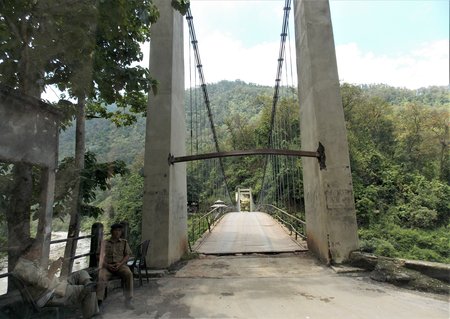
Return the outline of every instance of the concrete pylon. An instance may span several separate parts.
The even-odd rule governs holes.
[[[184,163],[173,165],[168,164],[169,153],[179,156],[185,155],[185,133],[184,87],[183,24],[183,18],[180,13],[172,8],[170,0],[155,0],[154,4],[158,7],[160,14],[158,21],[152,26],[152,33],[150,49],[150,70],[153,77],[159,81],[157,96],[150,93],[147,111],[147,120],[145,150],[144,177],[144,193],[142,219],[142,240],[150,239],[150,244],[147,259],[151,268],[166,268],[179,259],[187,250],[187,204],[186,167]]]
[[[322,260],[329,263],[340,263],[348,259],[350,251],[358,249],[358,242],[357,227],[347,137],[337,69],[336,57],[329,4],[329,0],[294,0],[295,34],[301,121],[301,137],[302,149],[311,150],[316,150],[321,142],[325,149],[326,163],[326,168],[321,170],[317,161],[312,158],[302,158],[303,171],[308,248]]]

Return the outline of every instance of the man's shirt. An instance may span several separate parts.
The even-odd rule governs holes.
[[[120,239],[117,241],[113,241],[110,237],[110,239],[104,241],[105,249],[105,257],[104,261],[108,264],[121,262],[125,255],[131,255],[132,253],[127,241],[124,239]]]

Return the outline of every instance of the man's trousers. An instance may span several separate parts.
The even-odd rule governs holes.
[[[123,289],[125,290],[123,292],[126,300],[133,298],[133,275],[131,271],[127,265],[123,265],[115,272],[111,272],[105,268],[100,269],[99,272],[97,287],[97,296],[98,300],[103,300],[105,295],[105,291],[107,284],[108,280],[110,280],[112,276],[116,275],[122,279],[124,285]]]
[[[66,288],[65,294],[63,297],[55,296],[46,304],[50,306],[54,305],[59,306],[81,306],[82,313],[84,319],[91,318],[95,314],[99,312],[96,295],[95,292],[90,292],[86,290],[84,285],[91,282],[91,278],[87,272],[83,270],[81,270],[71,274],[67,279],[68,284]]]

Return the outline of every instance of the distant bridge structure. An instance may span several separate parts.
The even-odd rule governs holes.
[[[236,193],[236,201],[237,211],[239,212],[243,211],[254,212],[255,206],[254,208],[254,203],[253,199],[252,190],[251,188],[238,188],[237,192]]]

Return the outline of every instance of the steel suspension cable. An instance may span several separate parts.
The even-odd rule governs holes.
[[[292,172],[291,176],[292,182],[294,211],[296,212],[298,208],[296,198],[297,192],[300,196],[300,188],[297,189],[297,184],[300,179],[300,174],[298,166],[297,168],[298,159],[290,158],[291,162]],[[294,88],[293,64],[291,41],[291,35],[290,28],[288,28],[289,57],[290,75],[291,83],[291,87]],[[289,126],[289,133],[291,137],[290,139],[292,144],[297,143],[297,147],[300,149],[299,131],[296,132],[296,135],[294,135],[293,130],[291,126]],[[298,99],[293,89],[291,89],[290,96],[295,103]],[[300,115],[299,113],[299,109],[297,109],[297,119]],[[297,135],[297,141],[294,140]],[[286,70],[288,69],[286,65]],[[287,76],[287,71],[286,74]]]
[[[279,99],[279,94],[280,84],[282,73],[283,64],[285,52],[285,45],[287,33],[289,14],[291,8],[290,3],[291,5],[291,0],[286,0],[284,8],[284,13],[282,29],[280,44],[279,54],[275,84],[273,99],[272,106],[271,117],[271,121],[270,125],[271,129],[270,131],[271,133],[274,125],[276,111],[276,107]],[[271,145],[272,134],[269,134],[269,145]]]
[[[286,53],[285,66],[285,77],[286,107],[284,117],[283,115],[285,129],[286,143],[290,149],[296,146],[299,147],[299,145],[295,145],[295,137],[292,126],[286,112],[288,112],[291,103],[295,103],[296,99],[293,88],[294,88],[292,55],[291,40],[291,34],[289,25],[287,29],[288,37],[288,52]],[[296,165],[297,159],[291,158],[285,158],[286,176],[285,183],[287,190],[287,207],[289,211],[296,212],[296,182],[298,179],[296,176],[297,170]],[[300,132],[296,132],[297,136]]]
[[[190,102],[189,107],[190,105],[190,153],[192,156],[193,152],[193,99],[192,80],[192,71],[191,52],[191,45],[190,43],[189,56],[189,86],[190,84],[189,91],[189,96]]]
[[[289,134],[290,122],[289,118],[287,114],[289,110],[290,102],[288,94],[289,92],[289,78],[287,70],[288,70],[288,58],[284,59],[285,75],[285,83],[284,88],[285,104],[283,109],[282,107],[281,119],[283,127],[284,138],[283,139],[284,144],[287,149],[290,149],[291,145],[290,141],[291,135]],[[287,194],[284,194],[285,200],[285,207],[287,211],[291,211],[291,193],[290,182],[291,178],[290,173],[289,159],[287,157],[283,157],[283,179],[284,189]],[[288,35],[289,33],[289,25],[288,27]]]
[[[288,25],[289,15],[291,7],[291,0],[285,0],[283,21],[282,26],[282,31],[280,35],[280,45],[278,61],[275,83],[274,93],[273,97],[271,114],[269,135],[268,138],[268,147],[272,147],[273,131],[275,119],[276,109],[279,97],[279,91],[282,72],[282,68],[284,59],[285,51],[285,45],[288,29]],[[263,170],[264,170],[262,181],[262,189],[265,184],[267,167],[268,162],[268,158],[266,157]],[[258,198],[262,198],[259,195]]]
[[[192,88],[192,74],[191,51],[191,44],[189,44],[189,113],[190,111],[189,117],[190,121],[189,125],[190,129],[189,139],[190,149],[190,153],[192,156],[193,152],[194,137],[193,134],[194,133],[193,126],[193,93],[194,95]],[[195,177],[193,176],[194,172],[193,168],[195,164],[191,163],[190,162],[187,172],[188,172],[187,177],[187,182],[189,186],[189,182],[193,183],[195,181]],[[191,205],[192,202],[194,202],[192,195],[188,191],[188,205]]]
[[[204,100],[207,110],[214,141],[216,150],[218,152],[220,152],[220,149],[213,119],[211,109],[210,102],[206,86],[206,84],[203,72],[203,67],[201,61],[198,47],[198,43],[193,22],[193,18],[190,7],[186,14],[186,19],[189,27],[189,31],[191,39],[192,44],[194,49],[194,54],[201,83],[202,93],[203,91]],[[234,202],[229,191],[228,182],[226,177],[222,159],[219,159],[220,167],[224,180],[229,198],[231,203],[235,203]]]

